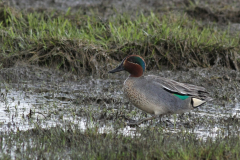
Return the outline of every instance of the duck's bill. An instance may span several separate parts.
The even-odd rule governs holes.
[[[123,65],[122,64],[120,65],[116,68],[108,72],[109,73],[113,73],[123,71],[124,69]]]

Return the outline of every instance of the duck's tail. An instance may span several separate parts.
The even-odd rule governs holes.
[[[200,106],[209,101],[210,101],[214,100],[210,97],[206,97],[203,99],[192,97],[191,102],[193,108],[196,108]]]

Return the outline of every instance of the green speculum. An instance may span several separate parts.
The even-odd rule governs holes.
[[[189,96],[188,95],[184,95],[174,94],[172,94],[183,100],[187,99]]]

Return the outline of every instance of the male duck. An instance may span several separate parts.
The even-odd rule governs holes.
[[[131,55],[124,58],[119,66],[108,73],[113,73],[125,70],[129,72],[130,76],[125,80],[124,85],[124,94],[129,98],[130,102],[140,109],[144,111],[153,115],[152,117],[141,120],[135,123],[130,123],[127,125],[138,125],[144,121],[153,119],[160,115],[173,114],[180,114],[191,110],[203,104],[211,99],[205,89],[205,88],[189,84],[181,83],[165,78],[152,75],[144,76],[142,75],[146,68],[146,64],[144,60],[141,56],[135,55]]]

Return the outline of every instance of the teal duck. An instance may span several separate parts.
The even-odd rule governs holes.
[[[139,121],[134,123],[128,123],[128,125],[136,125],[140,124],[145,121],[150,120],[162,115],[171,114],[181,114],[189,111],[195,108],[200,106],[206,102],[212,100],[208,95],[208,93],[204,87],[194,85],[190,84],[182,83],[169,79],[153,75],[143,76],[143,74],[146,69],[146,64],[144,60],[141,56],[137,55],[131,55],[124,58],[118,67],[108,72],[113,73],[125,70],[129,72],[130,76],[125,80],[123,90],[124,88],[124,93],[131,103],[138,108],[154,116]]]

